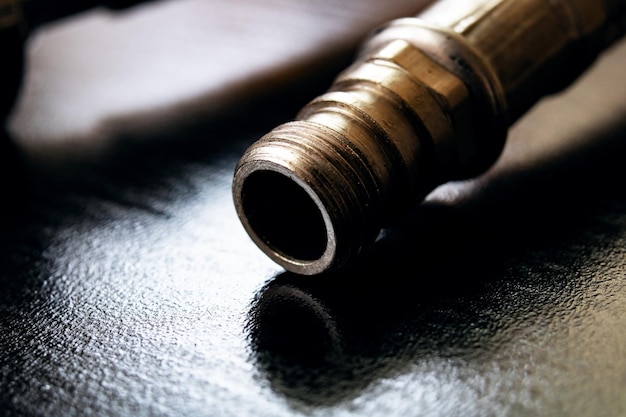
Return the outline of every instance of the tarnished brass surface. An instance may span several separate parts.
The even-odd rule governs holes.
[[[376,31],[364,45],[357,61],[338,76],[330,90],[304,107],[294,121],[279,126],[250,147],[240,161],[235,173],[233,191],[236,208],[246,230],[263,251],[286,269],[300,274],[316,274],[345,265],[372,243],[384,225],[438,185],[449,180],[471,177],[487,169],[500,153],[510,124],[543,96],[563,88],[578,76],[611,41],[621,35],[624,1],[572,0],[485,0],[477,1],[441,0],[417,17],[395,20]]]

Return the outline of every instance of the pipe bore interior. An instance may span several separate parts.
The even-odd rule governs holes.
[[[302,262],[312,262],[321,259],[327,250],[328,240],[328,232],[322,212],[318,204],[307,191],[298,183],[284,174],[269,170],[260,170],[249,173],[241,185],[239,209],[245,218],[247,225],[265,247],[276,255],[289,261]]]

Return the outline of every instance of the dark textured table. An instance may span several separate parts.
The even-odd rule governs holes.
[[[7,158],[21,163],[3,175],[3,219],[0,236],[0,415],[17,416],[518,416],[626,416],[626,115],[626,43],[616,45],[571,89],[543,101],[512,129],[504,154],[495,167],[478,179],[441,186],[407,217],[388,229],[360,265],[334,275],[304,278],[282,272],[251,243],[236,217],[229,193],[234,165],[247,145],[277,124],[292,117],[300,105],[323,90],[363,31],[379,21],[408,12],[413,5],[397,0],[396,9],[364,14],[377,19],[356,19],[359,13],[335,4],[315,15],[295,4],[293,15],[313,23],[257,32],[237,32],[241,48],[253,41],[270,64],[257,60],[245,73],[238,73],[249,52],[217,46],[214,32],[249,20],[264,8],[233,17],[210,3],[185,1],[145,5],[114,18],[98,10],[42,29],[29,39],[27,80],[9,124],[17,154]],[[336,28],[340,20],[353,36],[326,53],[318,53],[333,31],[315,32],[319,25]],[[291,33],[302,37],[298,48],[281,49]],[[210,29],[202,16],[212,16]]]

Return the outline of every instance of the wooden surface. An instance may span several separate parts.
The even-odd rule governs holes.
[[[324,89],[337,68],[347,61],[357,39],[382,20],[411,11],[416,2],[249,2],[178,1],[148,4],[115,16],[97,10],[43,28],[29,40],[27,81],[9,124],[24,170],[5,173],[0,260],[0,415],[185,416],[618,416],[626,414],[626,199],[624,155],[626,151],[626,42],[615,46],[570,90],[545,100],[513,128],[503,155],[494,168],[478,179],[443,185],[381,239],[362,266],[335,276],[304,278],[284,273],[252,244],[236,217],[229,192],[234,165],[247,145],[277,124],[291,118],[302,104]],[[24,195],[13,193],[16,184],[27,183]]]

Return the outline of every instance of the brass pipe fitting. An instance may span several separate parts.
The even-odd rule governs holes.
[[[441,0],[416,17],[395,20],[375,31],[364,44],[356,62],[338,76],[328,92],[313,100],[300,111],[295,120],[277,127],[251,146],[240,160],[234,176],[233,193],[236,209],[245,228],[257,245],[278,264],[295,273],[313,275],[343,266],[365,250],[394,216],[400,216],[413,204],[442,182],[475,176],[488,168],[500,154],[510,124],[543,96],[558,90],[577,77],[610,42],[623,32],[623,20],[612,19],[616,15],[623,19],[624,0]]]

